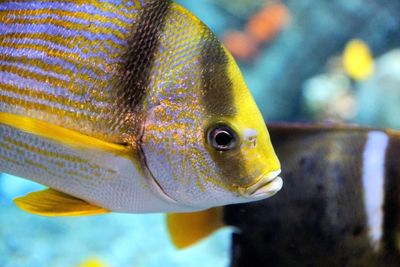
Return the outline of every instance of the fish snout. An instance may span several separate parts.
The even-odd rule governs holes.
[[[273,196],[282,188],[283,183],[282,178],[278,176],[281,172],[281,170],[276,170],[263,175],[258,179],[256,183],[246,187],[240,187],[238,190],[240,195],[247,198],[257,198],[261,199]]]

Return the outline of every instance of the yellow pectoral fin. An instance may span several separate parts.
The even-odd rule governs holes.
[[[222,207],[217,207],[206,210],[198,212],[188,213],[171,213],[167,215],[167,225],[170,236],[173,243],[178,249],[182,249],[187,247],[210,235],[215,231],[219,229],[224,226],[222,219]]]
[[[62,193],[52,189],[46,189],[46,190],[30,193],[23,197],[16,198],[14,201],[19,208],[29,213],[45,216],[69,216],[92,215],[102,214],[111,212],[105,209],[86,202],[86,201],[79,199],[64,193]]]
[[[0,112],[0,124],[4,124],[12,127],[24,132],[45,138],[70,147],[81,149],[96,149],[113,153],[117,155],[127,156],[131,155],[131,148],[117,144],[111,143],[68,129],[39,120],[36,119],[9,113]]]

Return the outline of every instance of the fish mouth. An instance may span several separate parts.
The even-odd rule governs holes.
[[[260,199],[269,197],[275,195],[282,187],[283,183],[282,178],[278,176],[281,172],[281,170],[276,170],[263,175],[257,181],[257,182],[247,187],[240,187],[238,190],[240,194],[244,197],[249,198],[260,198]]]

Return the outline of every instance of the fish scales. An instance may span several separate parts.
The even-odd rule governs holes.
[[[122,67],[126,74],[125,79],[122,85],[124,87],[123,91],[128,95],[122,99],[126,102],[122,104],[130,109],[137,110],[137,109],[141,110],[140,105],[144,102],[143,98],[146,96],[148,89],[148,85],[151,78],[150,76],[158,49],[160,36],[165,25],[168,12],[172,3],[171,1],[153,1],[144,6],[144,10],[138,19],[138,23],[128,41],[128,49],[126,53]]]
[[[224,47],[220,44],[215,36],[211,34],[206,26],[198,20],[192,20],[192,15],[178,6],[172,6],[164,33],[161,37],[157,66],[152,74],[153,80],[149,87],[154,88],[150,93],[148,105],[158,119],[150,120],[155,123],[147,123],[147,134],[149,138],[148,149],[159,155],[147,158],[147,164],[156,168],[163,168],[169,170],[159,175],[168,175],[172,173],[176,180],[180,180],[182,184],[177,184],[175,190],[179,191],[179,187],[195,182],[196,186],[193,190],[204,190],[207,186],[226,189],[225,185],[210,175],[208,170],[212,162],[208,157],[208,152],[205,148],[199,150],[197,144],[202,138],[204,132],[198,132],[193,129],[201,128],[204,122],[216,114],[225,118],[234,117],[238,112],[235,108],[234,84],[228,70],[232,63],[232,58],[227,55]],[[227,157],[225,163],[218,159],[218,155],[212,159],[217,163],[216,167],[223,176],[230,177],[229,179],[248,175],[241,164],[231,164],[235,161],[239,162],[244,161],[239,153],[232,158]],[[165,141],[164,134],[166,130],[173,133],[173,139]],[[173,155],[166,153],[157,153],[161,146],[164,151],[174,151]],[[186,47],[173,54],[169,51],[175,51],[177,47]],[[174,145],[183,139],[184,145]],[[198,35],[193,35],[193,31],[203,33]],[[197,155],[189,158],[187,154]],[[171,116],[175,120],[167,120]]]
[[[0,111],[27,115],[91,135],[120,141],[120,136],[109,126],[118,119],[112,111],[116,109],[113,96],[118,77],[119,66],[128,46],[127,39],[134,27],[137,16],[142,7],[142,3],[134,1],[0,1]]]
[[[16,130],[10,127],[0,125],[0,132],[2,133],[0,137],[0,156],[2,159],[0,162],[0,169],[9,173],[18,173],[24,177],[31,177],[36,180],[43,177],[58,177],[52,180],[57,183],[63,183],[68,182],[69,185],[80,184],[82,179],[92,179],[89,177],[97,177],[97,182],[104,180],[116,171],[94,163],[86,157],[70,151],[63,151],[59,146],[25,133]]]
[[[206,76],[201,74],[207,71],[201,63],[204,55],[203,50],[208,43],[209,34],[205,25],[198,21],[193,19],[191,14],[182,10],[179,6],[175,5],[171,7],[168,19],[161,37],[156,65],[151,75],[153,78],[149,87],[154,88],[150,93],[147,105],[150,112],[150,123],[146,123],[145,152],[156,155],[146,158],[147,164],[152,169],[165,169],[165,173],[156,173],[155,175],[165,176],[172,173],[172,179],[168,183],[173,184],[176,191],[181,191],[183,187],[188,187],[188,199],[191,192],[198,190],[205,190],[205,185],[217,187],[206,179],[213,180],[212,175],[204,175],[210,163],[205,149],[198,149],[197,142],[202,139],[203,132],[199,132],[195,129],[202,128],[205,119],[204,115],[207,111],[204,105],[202,86],[203,80]],[[165,140],[164,135],[168,132],[173,135],[171,139]],[[179,49],[176,54],[169,51],[177,51],[176,47],[184,47],[184,49]],[[193,32],[204,32],[204,34],[194,35]],[[159,153],[160,149],[165,152],[170,151],[173,153]],[[194,155],[188,158],[187,154]],[[195,187],[189,186],[193,183]]]
[[[142,179],[132,179],[132,176],[141,177],[131,160],[111,153],[100,153],[96,150],[79,151],[60,145],[55,142],[41,138],[31,134],[22,132],[10,127],[0,124],[0,170],[21,176],[59,190],[73,196],[80,196],[85,195],[85,200],[91,203],[110,208],[115,211],[124,211],[124,207],[134,207],[139,210],[144,210],[148,212],[159,210],[162,205],[161,200],[152,200],[146,188],[147,186]]]

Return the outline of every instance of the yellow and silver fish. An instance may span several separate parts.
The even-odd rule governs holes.
[[[201,210],[220,205],[259,200],[275,194],[281,188],[280,165],[272,147],[264,122],[233,58],[204,24],[178,4],[167,0],[2,0],[0,4],[0,171],[23,177],[48,186],[47,190],[29,194],[16,200],[17,206],[29,212],[50,216],[96,214],[108,212],[184,212]]]

